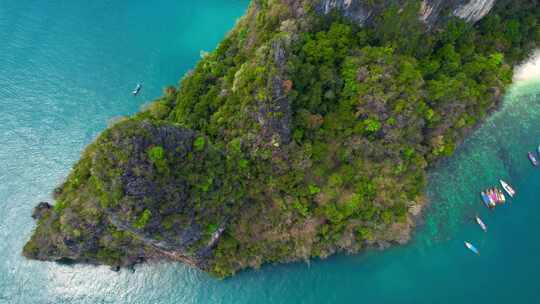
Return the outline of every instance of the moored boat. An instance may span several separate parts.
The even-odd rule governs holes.
[[[474,253],[478,255],[480,254],[477,248],[469,242],[464,242],[464,243],[466,247],[467,248]]]
[[[528,152],[528,157],[531,162],[534,166],[538,166],[538,161],[532,152]]]
[[[494,187],[495,188],[489,188],[480,193],[483,202],[488,208],[492,209],[496,207],[496,206],[500,204],[504,204],[506,202],[506,198],[503,192],[499,189]]]
[[[493,189],[488,189],[488,191],[487,192],[490,198],[491,202],[496,204],[497,202],[498,204],[499,198],[497,195],[496,191]]]
[[[494,190],[496,194],[498,199],[497,203],[502,204],[504,204],[506,202],[506,198],[504,194],[501,190],[496,188],[495,190],[494,188]]]
[[[502,180],[500,180],[500,183],[502,187],[506,192],[509,196],[513,198],[514,197],[516,193],[514,189],[506,182]]]
[[[495,207],[495,203],[494,203],[486,192],[481,192],[481,197],[484,204],[490,209],[494,208]]]
[[[132,92],[133,95],[136,96],[137,96],[142,88],[142,85],[139,83]]]
[[[476,221],[480,227],[481,227],[484,232],[487,232],[487,228],[486,224],[482,221],[478,215],[476,215]]]

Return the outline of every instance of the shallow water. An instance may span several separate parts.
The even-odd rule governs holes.
[[[326,260],[264,267],[258,271],[246,271],[231,279],[220,281],[180,264],[143,265],[133,271],[112,272],[106,267],[68,266],[24,260],[19,254],[34,225],[29,213],[38,201],[50,199],[51,190],[62,181],[84,147],[115,117],[136,112],[143,104],[159,95],[163,86],[176,82],[198,59],[201,50],[211,50],[245,10],[248,0],[209,0],[202,2],[162,0],[152,1],[61,1],[1,0],[0,6],[0,176],[0,303],[338,303],[346,302],[381,303],[469,303],[478,301],[497,303],[540,302],[537,275],[540,269],[538,231],[537,224],[540,220],[540,170],[532,169],[525,152],[535,149],[540,140],[540,81],[527,81],[515,86],[507,95],[504,106],[467,140],[452,158],[444,162],[430,176],[428,193],[432,202],[424,223],[408,246],[354,256],[338,256]],[[497,183],[499,176],[510,182],[518,189],[518,198],[491,213],[481,205],[478,195],[480,189]],[[463,240],[474,242],[482,253],[475,257],[463,247]],[[489,227],[489,233],[483,233],[472,219],[478,213]],[[134,99],[129,93],[140,80],[144,85],[141,95]]]

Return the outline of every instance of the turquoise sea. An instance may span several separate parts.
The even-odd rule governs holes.
[[[355,256],[338,255],[325,261],[266,266],[257,271],[246,271],[233,278],[221,281],[181,264],[160,264],[139,266],[133,271],[111,272],[108,267],[68,266],[24,260],[20,253],[34,226],[30,211],[40,200],[49,200],[52,189],[62,181],[84,148],[115,117],[136,112],[146,103],[159,95],[165,85],[174,83],[199,60],[200,50],[212,50],[247,7],[248,0],[209,0],[197,2],[184,0],[117,0],[74,1],[0,0],[0,303],[416,303],[540,303],[540,242],[538,238],[540,218],[540,169],[535,170],[527,160],[526,153],[540,143],[540,81],[529,80],[515,85],[505,99],[504,106],[465,142],[453,157],[441,163],[431,175],[428,190],[431,203],[423,224],[410,244],[381,252],[373,251]],[[491,213],[479,203],[478,192],[481,188],[496,184],[500,176],[518,188],[518,198]],[[489,227],[489,233],[482,232],[472,219],[478,212]],[[465,239],[473,242],[481,251],[480,257],[472,254],[462,246]],[[141,96],[133,98],[129,93],[140,80],[144,85]]]

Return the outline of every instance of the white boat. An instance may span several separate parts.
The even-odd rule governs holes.
[[[528,157],[531,162],[533,165],[534,166],[538,166],[539,164],[538,160],[536,158],[532,152],[528,152]]]
[[[478,255],[480,254],[478,250],[475,246],[468,242],[464,242],[464,243],[466,247],[467,248],[473,252]]]
[[[478,215],[476,217],[476,221],[485,233],[486,231],[487,233],[487,228],[486,224],[482,221]]]
[[[515,191],[509,184],[502,180],[500,180],[500,183],[503,188],[508,195],[513,198],[514,197],[516,192]]]
[[[136,96],[137,96],[141,89],[142,89],[142,85],[139,83],[132,92],[133,95]]]

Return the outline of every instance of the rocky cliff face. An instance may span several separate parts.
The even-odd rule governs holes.
[[[430,25],[434,24],[441,17],[445,17],[450,11],[450,16],[455,16],[463,19],[469,22],[476,22],[488,14],[495,4],[495,0],[422,0],[419,15],[420,19]],[[401,6],[405,5],[408,1],[377,1],[355,0],[321,0],[317,8],[319,12],[327,14],[336,9],[359,24],[363,24],[368,21],[390,5],[397,4]]]
[[[484,16],[488,14],[495,4],[495,0],[473,0],[459,5],[454,9],[453,14],[456,16],[471,22],[476,22],[483,18]]]

